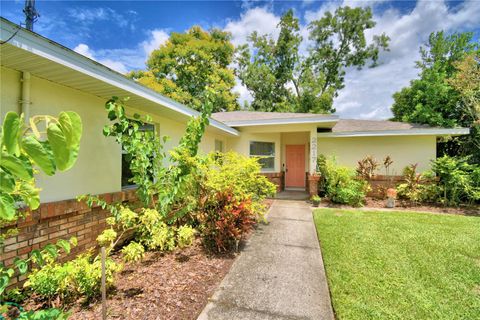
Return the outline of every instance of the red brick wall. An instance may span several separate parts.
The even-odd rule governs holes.
[[[385,193],[388,188],[396,188],[397,185],[404,182],[403,176],[393,176],[377,175],[368,181],[370,185],[371,189],[367,195],[371,197],[382,199],[386,198],[386,193]]]
[[[59,239],[64,239],[68,240],[72,237],[77,237],[78,245],[73,249],[69,255],[62,258],[64,260],[72,259],[78,254],[92,247],[96,247],[96,237],[105,229],[106,225],[105,219],[109,216],[109,212],[98,207],[89,208],[85,203],[73,199],[69,200],[41,204],[39,208],[33,211],[29,211],[26,218],[18,220],[17,223],[10,225],[2,229],[2,233],[9,228],[15,227],[19,230],[16,236],[6,239],[4,248],[0,256],[0,261],[7,266],[11,265],[15,257],[26,259],[30,251],[41,248],[50,243],[54,243]],[[121,201],[133,201],[136,199],[135,190],[129,190],[115,193],[110,193],[101,195],[102,198],[109,203]],[[25,280],[25,276],[18,276],[12,280],[12,285]]]
[[[273,172],[271,173],[262,173],[262,175],[266,176],[270,182],[274,183],[277,187],[277,192],[284,190],[284,177],[283,172]]]

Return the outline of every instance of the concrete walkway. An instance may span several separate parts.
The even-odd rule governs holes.
[[[200,316],[198,320],[282,319],[334,319],[323,263],[310,207],[303,201],[297,201],[275,200],[270,211],[268,218],[269,224],[260,226],[250,240],[246,247],[242,252]]]

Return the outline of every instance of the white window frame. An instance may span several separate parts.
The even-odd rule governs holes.
[[[273,158],[273,167],[269,168],[264,168],[262,165],[261,171],[264,172],[275,172],[276,164],[275,165],[276,157],[276,143],[273,141],[266,141],[252,140],[250,141],[249,142],[249,156],[251,157],[264,158]],[[264,155],[255,155],[250,153],[251,151],[251,144],[253,143],[266,143],[273,144],[273,155],[266,156]]]

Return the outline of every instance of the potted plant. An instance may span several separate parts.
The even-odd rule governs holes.
[[[313,206],[318,207],[321,201],[321,197],[317,195],[315,195],[311,197],[311,200],[313,204]]]
[[[397,194],[397,193],[396,189],[392,188],[390,188],[386,190],[387,200],[386,207],[389,208],[394,208],[395,206],[395,201]]]

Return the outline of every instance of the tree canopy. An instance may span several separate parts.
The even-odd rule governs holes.
[[[213,105],[213,111],[231,111],[239,108],[237,100],[238,95],[231,91],[235,84],[234,71],[229,67],[233,60],[234,50],[229,33],[216,29],[206,31],[198,26],[194,26],[184,33],[178,33],[172,32],[167,42],[151,53],[146,63],[147,69],[131,72],[129,76],[141,83],[179,102],[189,106],[200,111],[203,99],[208,89]]]
[[[248,38],[249,44],[241,46],[237,49],[236,59],[237,65],[236,74],[253,96],[251,109],[262,111],[323,113],[334,112],[333,100],[344,86],[344,79],[347,68],[354,67],[361,68],[370,61],[372,68],[377,64],[380,49],[387,50],[389,38],[385,35],[375,36],[369,44],[366,38],[365,31],[375,26],[370,8],[351,8],[347,6],[338,8],[334,13],[327,12],[321,19],[313,21],[309,24],[309,38],[313,44],[308,49],[304,55],[299,52],[299,46],[303,39],[300,34],[299,21],[294,15],[292,10],[287,11],[282,17],[278,25],[279,35],[277,40],[268,35],[259,36],[257,32],[252,33]]]
[[[448,35],[442,31],[431,34],[427,45],[420,48],[421,60],[417,62],[417,66],[420,70],[419,79],[412,80],[409,87],[404,88],[393,95],[394,101],[392,109],[394,116],[392,120],[425,124],[443,127],[471,127],[471,136],[455,138],[441,144],[439,150],[441,154],[458,155],[473,155],[474,161],[480,161],[480,153],[479,106],[480,83],[479,78],[479,59],[480,47],[478,42],[473,42],[473,33],[456,33]]]

